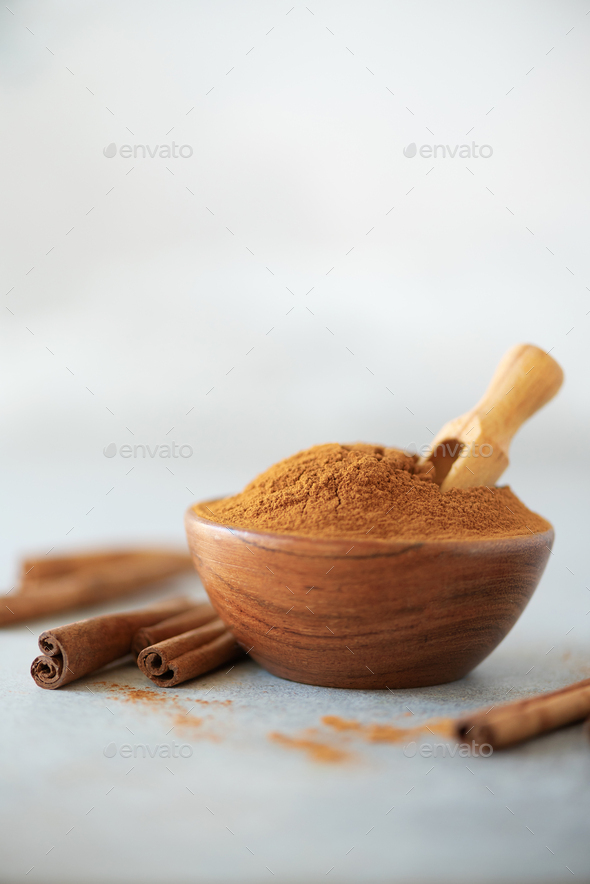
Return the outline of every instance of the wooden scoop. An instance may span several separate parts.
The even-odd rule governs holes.
[[[508,453],[511,440],[520,426],[555,395],[563,382],[563,371],[554,359],[538,347],[528,344],[519,344],[509,350],[499,364],[488,388],[482,398],[472,410],[446,424],[433,439],[431,455],[422,459],[422,463],[431,462],[434,467],[436,480],[443,492],[453,488],[467,488],[480,485],[494,485],[509,464]]]

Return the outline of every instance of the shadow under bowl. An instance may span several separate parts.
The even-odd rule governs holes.
[[[429,541],[325,539],[227,527],[205,517],[206,502],[188,510],[184,522],[193,559],[214,608],[252,658],[276,676],[303,683],[337,688],[396,689],[436,685],[457,680],[471,671],[502,641],[525,608],[544,571],[555,534],[551,526],[543,533],[505,538]]]

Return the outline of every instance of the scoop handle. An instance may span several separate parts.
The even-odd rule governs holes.
[[[510,349],[501,360],[485,393],[470,414],[474,418],[479,418],[486,437],[492,438],[506,454],[513,437],[521,425],[543,406],[552,399],[562,385],[564,374],[558,363],[542,349],[530,344],[518,344]]]
[[[475,486],[495,484],[508,465],[508,450],[513,437],[520,426],[555,395],[563,381],[563,370],[548,353],[530,344],[519,344],[510,349],[501,360],[484,395],[473,409],[446,424],[433,439],[430,459],[435,470],[435,479],[443,492],[456,488],[470,488]],[[450,451],[459,449],[459,455],[447,456]]]

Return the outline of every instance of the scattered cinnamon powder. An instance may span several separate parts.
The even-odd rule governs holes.
[[[331,443],[313,447],[277,463],[250,483],[241,494],[216,502],[212,510],[201,506],[198,514],[237,527],[325,537],[400,539],[458,539],[526,535],[547,530],[550,524],[526,507],[507,486],[490,488],[453,489],[442,495],[428,466],[420,466],[417,455],[409,456],[397,449],[358,443],[350,446]]]
[[[334,715],[329,715],[321,719],[323,724],[339,732],[348,731],[355,731],[370,742],[383,742],[392,743],[403,742],[408,739],[428,731],[451,737],[454,733],[454,723],[452,719],[443,718],[431,719],[411,728],[401,728],[391,725],[376,723],[364,725],[357,721],[344,719]]]
[[[438,718],[430,719],[414,727],[402,728],[393,725],[377,723],[364,724],[356,720],[345,719],[335,715],[322,716],[321,723],[339,734],[338,742],[349,744],[352,737],[357,736],[371,743],[404,743],[428,732],[432,735],[437,734],[447,737],[454,737],[454,719]],[[332,763],[346,761],[352,758],[351,753],[328,741],[317,728],[309,728],[298,735],[293,737],[277,732],[270,733],[268,738],[286,747],[303,751],[314,761]]]
[[[347,720],[335,715],[330,715],[326,716],[323,716],[321,720],[323,724],[332,728],[338,731],[348,731],[352,730],[359,731],[362,727],[361,723],[355,720]]]
[[[191,716],[185,713],[179,714],[173,717],[174,726],[182,728],[194,728],[199,727],[203,724],[203,719],[196,716]]]
[[[208,700],[180,695],[169,690],[163,690],[136,688],[130,685],[103,681],[93,681],[93,687],[105,687],[110,695],[124,702],[173,706],[181,707],[177,701],[181,699],[185,702],[207,706],[224,707],[232,706],[232,699],[218,700],[213,699]]]
[[[399,728],[390,725],[376,724],[368,726],[365,732],[367,740],[371,742],[385,742],[389,743],[404,742],[409,738],[423,734],[427,731],[431,733],[438,733],[445,736],[453,736],[453,730],[452,721],[449,718],[448,722],[444,720],[444,727],[441,721],[436,729],[431,726],[435,723],[433,722],[411,728]]]
[[[214,700],[216,699],[208,700],[196,698],[184,697],[182,699],[189,703],[203,705],[203,706],[226,707],[232,705],[233,701],[229,699],[223,700]]]
[[[155,705],[165,705],[170,706],[172,701],[177,700],[177,695],[167,694],[160,691],[137,688],[128,685],[113,683],[107,684],[104,682],[94,682],[95,686],[101,684],[107,686],[109,695],[121,701],[135,704],[137,703]]]
[[[269,739],[282,745],[287,748],[291,748],[304,751],[311,759],[317,762],[334,763],[345,761],[350,757],[349,753],[320,741],[306,738],[297,738],[289,737],[278,732],[269,733]]]
[[[123,694],[122,698],[127,702],[147,702],[151,704],[165,704],[169,698],[153,691],[142,689],[127,689]],[[118,693],[122,693],[119,689]]]

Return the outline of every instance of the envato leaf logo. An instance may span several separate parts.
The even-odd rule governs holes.
[[[105,457],[110,458],[114,457],[117,453],[117,447],[116,443],[112,442],[103,449],[103,453]]]
[[[411,143],[403,149],[403,153],[406,158],[412,158],[416,156],[417,151],[417,147],[416,143]]]
[[[108,158],[112,158],[116,155],[117,151],[116,145],[115,143],[111,143],[103,149],[104,156]]]

